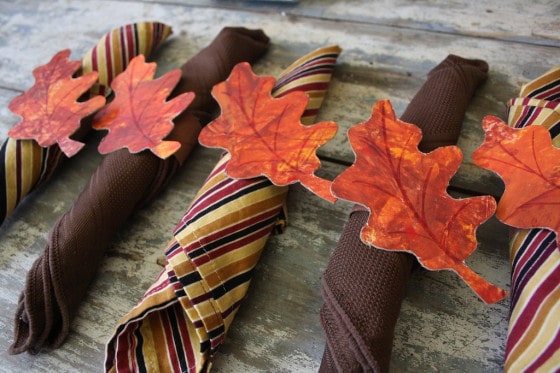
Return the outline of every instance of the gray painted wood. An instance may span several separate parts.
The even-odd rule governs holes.
[[[406,0],[377,0],[373,1],[361,0],[340,1],[336,0],[303,0],[286,3],[275,1],[195,0],[160,0],[155,2],[169,4],[186,5],[228,9],[249,9],[254,12],[264,13],[277,12],[293,17],[316,18],[358,23],[388,25],[395,28],[413,29],[437,33],[459,34],[487,38],[545,45],[560,46],[559,32],[560,22],[549,15],[560,13],[560,5],[551,0],[544,0],[529,2],[521,0],[484,2],[467,2],[460,0],[426,0],[422,1]],[[147,2],[154,2],[154,0],[143,0]]]
[[[154,57],[161,73],[177,67],[211,41],[223,26],[236,25],[264,29],[273,42],[269,53],[254,67],[258,74],[275,75],[300,55],[324,45],[337,44],[344,48],[319,120],[334,120],[341,126],[335,139],[319,150],[322,157],[329,159],[321,172],[332,179],[354,160],[346,136],[347,129],[369,117],[374,101],[390,98],[399,116],[426,78],[426,73],[450,53],[487,60],[491,69],[489,79],[477,93],[467,113],[459,144],[466,157],[451,185],[469,194],[486,193],[500,196],[503,186],[497,177],[474,166],[469,156],[482,140],[481,119],[488,114],[503,117],[505,101],[517,93],[519,85],[560,62],[558,6],[551,1],[539,1],[533,7],[520,0],[483,3],[464,1],[376,1],[302,0],[296,5],[250,5],[246,2],[198,0],[180,1],[52,1],[0,2],[0,134],[2,138],[19,119],[7,110],[8,101],[33,84],[31,69],[48,61],[56,51],[69,47],[77,60],[107,31],[122,24],[143,20],[160,20],[173,26],[174,35]],[[42,251],[51,226],[71,205],[102,157],[95,150],[99,135],[89,138],[86,149],[68,162],[57,172],[54,179],[30,195],[0,230],[0,371],[65,372],[102,370],[104,346],[119,318],[135,304],[161,269],[157,262],[176,224],[218,157],[219,150],[198,148],[164,194],[135,216],[115,240],[74,322],[67,342],[58,350],[43,354],[9,356],[6,351],[12,341],[13,313],[29,267]],[[320,278],[352,206],[342,201],[332,204],[320,200],[300,186],[293,186],[289,195],[290,227],[284,234],[271,238],[261,258],[247,298],[241,308],[214,366],[216,372],[261,371],[316,371],[322,355],[324,339],[317,315],[321,305]],[[397,327],[392,362],[392,372],[444,371],[501,372],[507,327],[508,299],[487,307],[454,273],[419,270],[412,276]],[[479,249],[467,260],[474,270],[498,285],[509,289],[509,267],[507,249],[507,227],[493,219],[479,228]]]

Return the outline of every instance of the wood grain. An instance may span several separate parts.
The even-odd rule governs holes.
[[[71,47],[73,59],[80,58],[106,32],[125,23],[143,20],[157,20],[170,24],[175,32],[154,58],[158,63],[158,75],[177,67],[210,42],[222,27],[232,25],[261,28],[271,37],[271,50],[255,67],[256,73],[276,76],[296,58],[320,46],[339,44],[343,50],[326,100],[318,120],[335,120],[341,128],[333,141],[318,150],[325,163],[320,174],[333,179],[355,158],[345,136],[348,128],[369,118],[373,104],[379,99],[390,98],[399,116],[426,78],[426,73],[450,53],[486,60],[490,66],[490,77],[477,93],[468,109],[459,144],[466,157],[451,185],[464,196],[481,193],[499,196],[504,186],[496,176],[473,165],[469,156],[482,140],[481,119],[488,114],[503,117],[506,100],[515,95],[521,85],[560,61],[560,24],[557,17],[560,5],[545,0],[529,4],[521,0],[480,3],[462,0],[382,1],[300,0],[296,5],[200,0],[174,1],[95,1],[55,0],[51,1],[0,2],[0,133],[3,137],[19,119],[7,110],[8,101],[33,84],[31,69],[47,62],[56,51]],[[67,342],[58,350],[33,356],[25,354],[10,357],[6,351],[12,341],[14,309],[28,269],[40,254],[51,226],[71,205],[102,157],[95,150],[100,136],[90,136],[85,150],[64,164],[53,180],[34,192],[0,228],[0,372],[27,371],[89,372],[102,370],[104,346],[117,322],[138,300],[162,268],[155,261],[161,255],[172,230],[219,156],[219,150],[197,148],[165,193],[136,215],[115,241],[74,322]],[[290,224],[287,232],[269,239],[249,291],[215,364],[215,372],[316,372],[323,352],[324,339],[318,317],[321,275],[343,228],[352,205],[342,201],[332,204],[321,201],[301,186],[293,186],[289,194]],[[391,372],[446,371],[501,372],[507,326],[509,300],[486,307],[454,273],[419,270],[413,274],[397,327]],[[509,288],[508,235],[506,226],[493,219],[478,229],[479,248],[467,262],[476,271],[501,287]]]

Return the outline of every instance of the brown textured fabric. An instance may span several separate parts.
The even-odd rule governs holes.
[[[326,337],[326,345],[319,372],[387,372],[389,368],[395,327],[408,280],[415,261],[411,254],[380,250],[362,243],[359,234],[369,215],[364,207],[357,205],[352,212],[328,264],[322,280],[322,293],[325,302],[319,313]],[[458,138],[468,104],[475,90],[487,77],[488,66],[484,61],[464,59],[451,54],[428,74],[428,79],[413,99],[400,119],[417,125],[423,130],[423,137],[419,148],[427,152],[439,146],[455,144]]]
[[[460,133],[466,110],[478,86],[487,79],[488,66],[485,61],[476,59],[467,59],[454,55],[450,55],[428,73],[428,79],[410,102],[400,119],[404,121],[418,125],[422,130],[423,137],[419,146],[420,150],[427,152],[441,146],[455,145]]]
[[[52,229],[43,255],[37,259],[28,273],[25,288],[19,299],[15,320],[15,338],[9,352],[15,354],[27,351],[34,354],[43,349],[53,349],[61,345],[69,332],[70,324],[106,250],[118,231],[135,210],[148,202],[162,191],[195,144],[202,123],[207,122],[216,106],[210,96],[211,87],[226,78],[234,65],[242,61],[253,62],[267,50],[269,40],[262,31],[239,28],[225,28],[212,43],[184,65],[180,86],[175,90],[174,95],[187,91],[194,91],[198,98],[175,122],[175,128],[167,138],[180,141],[185,148],[175,157],[162,160],[147,150],[134,155],[123,149],[106,156],[70,210],[63,215]]]
[[[196,91],[196,96],[188,109],[197,115],[204,126],[211,119],[209,114],[218,108],[218,104],[211,96],[211,90],[213,86],[227,78],[233,66],[229,66],[246,60],[244,56],[261,55],[268,47],[269,39],[262,30],[251,30],[244,28],[225,28],[213,42],[211,46],[199,52],[196,59],[192,59],[182,66],[182,78],[174,92]],[[202,71],[206,70],[204,74],[193,74],[192,71]],[[208,81],[215,82],[209,86]]]
[[[361,241],[359,235],[361,229],[367,221],[369,213],[365,211],[355,211],[351,214],[337,246],[330,259],[328,268],[322,279],[322,289],[325,305],[320,312],[322,323],[328,335],[336,335],[340,337],[327,339],[327,348],[330,352],[322,362],[324,371],[357,372],[368,370],[364,367],[371,367],[373,371],[388,371],[394,328],[405,289],[403,285],[408,281],[413,263],[411,255],[374,249]],[[373,290],[372,284],[384,284]]]
[[[198,137],[201,127],[181,126],[182,121],[189,122],[189,116],[195,115],[203,127],[211,120],[213,115],[219,107],[217,102],[211,97],[211,90],[213,86],[227,78],[232,68],[237,64],[244,61],[254,62],[268,50],[269,38],[261,29],[248,29],[241,27],[225,27],[210,45],[199,52],[196,56],[185,63],[181,68],[182,73],[181,79],[170,97],[174,97],[180,93],[190,91],[195,92],[196,96],[186,111],[179,115],[174,121],[176,125],[168,139],[181,141],[182,146],[175,155],[181,164],[184,161],[192,149],[198,142]]]

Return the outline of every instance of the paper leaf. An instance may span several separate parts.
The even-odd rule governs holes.
[[[195,93],[189,92],[181,94],[169,101],[165,101],[179,80],[181,73],[179,69],[171,71],[157,79],[153,80],[156,68],[156,63],[146,63],[143,55],[139,55],[132,60],[124,72],[119,75],[112,81],[111,86],[115,94],[114,100],[95,115],[93,125],[96,130],[106,129],[110,132],[103,138],[98,148],[101,154],[105,154],[124,147],[128,148],[132,154],[148,148],[159,157],[164,159],[176,152],[180,147],[180,143],[175,141],[161,141],[173,128],[173,119],[184,110],[192,101]]]
[[[264,175],[277,185],[287,185],[298,181],[319,196],[332,202],[335,200],[330,192],[331,182],[313,175],[314,171],[320,167],[320,161],[315,153],[318,147],[329,141],[337,132],[337,125],[333,122],[324,122],[309,126],[302,125],[300,119],[305,110],[308,100],[307,93],[297,91],[278,98],[271,97],[271,91],[275,82],[274,77],[256,77],[248,63],[240,63],[234,67],[230,76],[226,81],[214,86],[212,94],[220,104],[222,112],[220,116],[203,129],[199,137],[200,144],[211,147],[219,147],[227,149],[232,156],[225,170],[229,176],[235,178],[250,178]]]
[[[510,128],[501,119],[491,116],[486,116],[483,121],[483,128],[485,132],[485,139],[483,143],[473,154],[473,161],[479,166],[493,171],[500,175],[505,184],[505,190],[499,202],[496,215],[503,223],[520,228],[548,228],[556,231],[558,243],[560,244],[560,215],[557,210],[560,203],[560,149],[553,146],[549,131],[544,126],[534,125],[519,129]]]
[[[97,72],[92,72],[77,78],[71,77],[81,66],[81,61],[69,61],[70,50],[64,50],[54,55],[50,62],[33,70],[35,84],[28,90],[11,101],[8,107],[12,112],[22,117],[22,121],[15,126],[7,134],[14,139],[34,139],[40,146],[47,147],[58,143],[62,151],[70,158],[82,148],[84,144],[69,138],[80,126],[81,119],[101,108],[105,103],[105,97],[97,96],[82,102],[77,102],[78,98],[92,86],[97,79]]]
[[[431,270],[448,269],[456,271],[481,299],[488,303],[496,302],[506,295],[505,291],[489,283],[467,266],[464,261],[477,248],[476,228],[493,214],[497,205],[491,196],[476,197],[457,200],[448,195],[446,191],[449,180],[457,170],[462,160],[462,153],[457,146],[441,147],[428,154],[420,152],[417,147],[421,137],[421,131],[418,127],[398,120],[389,101],[380,101],[374,105],[371,118],[365,122],[355,126],[348,131],[348,136],[356,156],[355,163],[333,180],[332,191],[336,197],[359,203],[369,208],[370,214],[368,221],[360,233],[362,241],[382,249],[411,252],[415,255],[423,266]]]

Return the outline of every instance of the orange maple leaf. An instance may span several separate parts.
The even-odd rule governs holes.
[[[114,100],[95,115],[93,125],[96,130],[106,129],[110,132],[103,138],[98,148],[101,154],[105,154],[126,146],[132,154],[148,148],[160,158],[165,159],[179,149],[181,145],[176,141],[161,141],[173,128],[172,119],[184,111],[194,98],[194,92],[184,93],[168,101],[166,99],[180,79],[181,73],[179,69],[173,70],[157,79],[153,79],[156,69],[156,63],[146,63],[143,54],[132,59],[125,71],[117,76],[112,82],[111,86],[115,94]]]
[[[367,121],[353,127],[347,133],[356,157],[355,163],[333,180],[332,189],[334,196],[362,204],[370,209],[369,220],[360,233],[362,241],[382,249],[413,253],[423,266],[431,270],[448,269],[456,271],[481,299],[488,303],[496,302],[506,295],[505,291],[489,283],[467,266],[464,261],[477,247],[475,231],[477,227],[492,215],[496,207],[495,200],[489,196],[476,197],[457,200],[448,195],[446,191],[449,180],[457,170],[462,160],[462,153],[457,146],[441,147],[428,154],[420,152],[417,147],[421,138],[421,131],[418,127],[398,120],[389,101],[380,101],[374,105],[372,115]]]
[[[69,138],[80,126],[81,119],[101,108],[105,103],[105,98],[101,96],[96,96],[87,101],[77,102],[76,100],[96,82],[98,76],[98,72],[92,72],[76,78],[71,77],[81,66],[81,61],[69,61],[70,50],[59,51],[50,62],[33,70],[35,84],[28,90],[11,101],[8,107],[12,112],[21,116],[23,120],[9,131],[8,135],[15,139],[34,139],[41,146],[46,147],[58,143],[62,151],[70,158],[82,148],[84,144]]]
[[[552,140],[549,132],[545,127],[537,125],[528,126],[522,129],[509,128],[500,118],[488,116],[483,119],[483,128],[485,132],[485,139],[482,145],[473,152],[473,160],[478,166],[486,168],[495,172],[502,178],[505,184],[505,190],[498,204],[496,215],[503,222],[509,225],[520,228],[548,228],[557,231],[557,239],[560,246],[560,215],[557,210],[560,203],[560,149],[553,146]]]
[[[309,126],[305,126],[299,122],[309,99],[305,92],[297,91],[276,98],[271,96],[271,91],[275,83],[274,77],[258,77],[252,71],[249,63],[241,63],[235,66],[227,80],[213,87],[212,94],[220,104],[222,111],[221,115],[203,129],[199,136],[200,143],[206,146],[226,148],[232,156],[226,168],[227,175],[234,178],[250,178],[264,175],[277,185],[287,185],[298,181],[319,196],[332,202],[335,200],[330,192],[330,181],[318,177],[313,174],[320,165],[320,161],[314,152],[322,145],[330,140],[337,132],[337,125],[333,122],[324,122]]]

